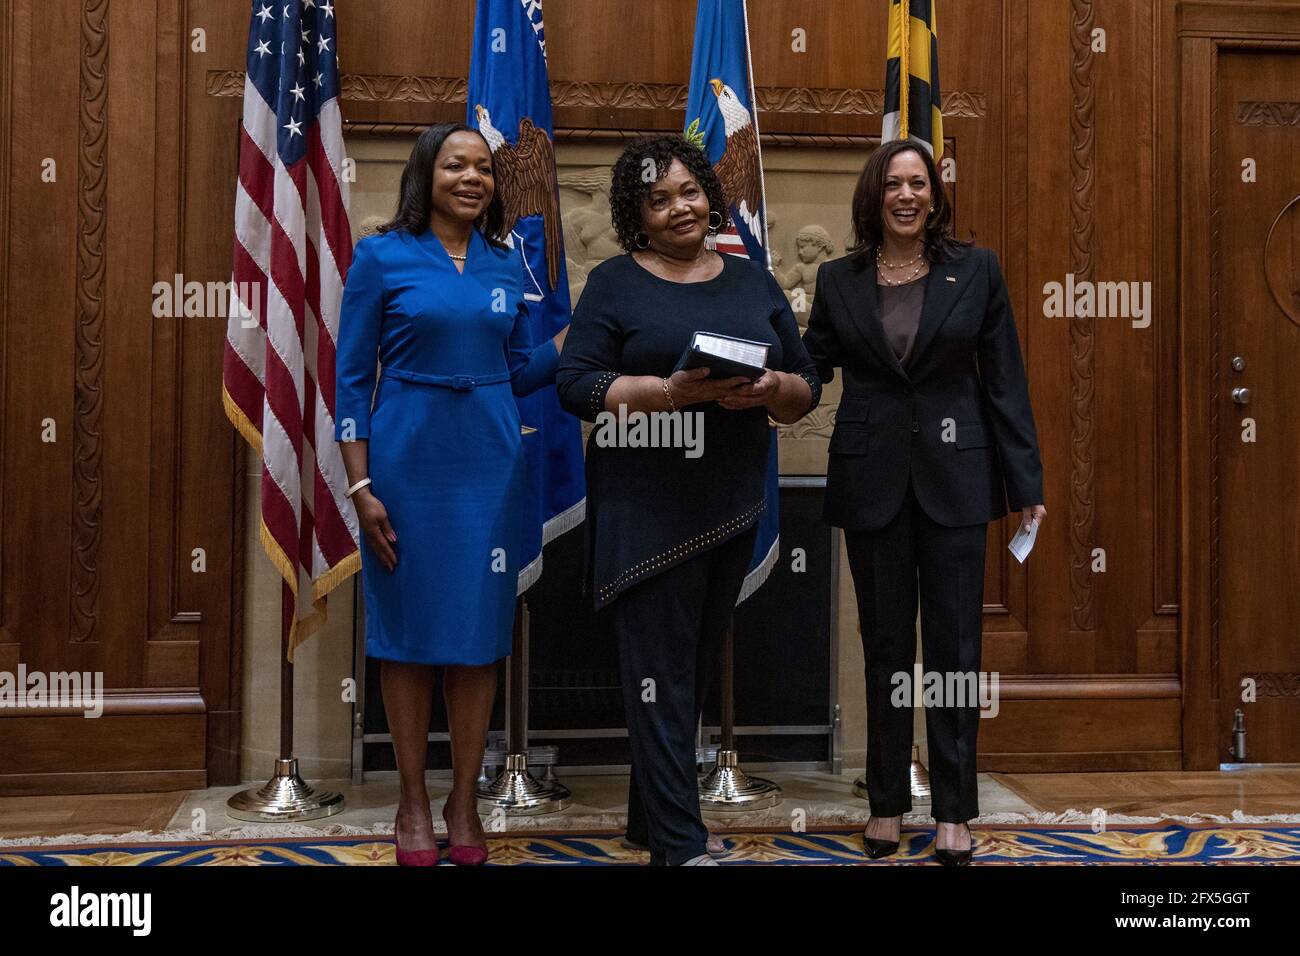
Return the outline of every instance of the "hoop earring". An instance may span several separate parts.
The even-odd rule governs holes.
[[[717,233],[720,229],[724,221],[722,214],[715,210],[710,210],[709,221],[710,219],[709,231],[712,233]],[[714,224],[713,217],[717,216],[717,222]]]
[[[648,248],[649,244],[648,234],[643,233],[639,233],[637,241],[634,244],[636,249],[641,250]]]

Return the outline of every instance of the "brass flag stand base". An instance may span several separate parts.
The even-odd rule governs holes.
[[[514,815],[545,814],[562,810],[571,804],[571,792],[556,780],[539,780],[528,770],[527,753],[507,753],[505,767],[496,778],[481,785],[476,793],[480,801],[504,809],[507,814]]]
[[[775,807],[782,801],[782,792],[778,785],[768,780],[748,775],[738,764],[738,753],[734,750],[718,750],[717,766],[705,776],[699,787],[701,808],[716,812],[742,811]]]
[[[279,822],[313,820],[338,814],[345,808],[345,799],[341,793],[330,791],[317,792],[299,775],[297,758],[293,757],[293,665],[288,660],[289,638],[294,610],[293,595],[287,583],[282,581],[281,614],[281,700],[280,756],[276,761],[273,775],[260,789],[245,789],[227,800],[227,815],[234,819],[253,822]]]
[[[910,769],[910,790],[913,800],[929,804],[931,796],[931,791],[928,771],[921,761],[919,753],[919,745],[913,744]],[[863,799],[869,799],[869,795],[865,776],[856,779],[853,788],[854,794]]]
[[[734,629],[731,623],[722,637],[721,658],[720,741],[717,752],[717,765],[699,783],[700,809],[715,812],[732,812],[762,809],[778,806],[782,799],[782,790],[774,782],[746,774],[740,767],[734,737],[734,692],[733,669]]]
[[[227,815],[235,819],[256,822],[299,821],[318,819],[334,815],[344,809],[345,803],[343,794],[331,791],[316,792],[298,773],[297,758],[276,759],[274,775],[259,789],[249,788],[234,795],[227,801]]]
[[[516,609],[514,643],[507,667],[505,764],[500,773],[491,781],[481,781],[476,793],[478,801],[488,812],[500,808],[508,815],[527,815],[551,813],[565,809],[571,802],[571,792],[555,779],[551,770],[543,780],[538,780],[528,769],[527,725],[529,618],[525,601],[518,599]]]

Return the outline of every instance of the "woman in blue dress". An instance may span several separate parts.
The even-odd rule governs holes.
[[[496,686],[496,662],[510,653],[526,476],[515,397],[552,383],[564,333],[534,349],[529,347],[520,253],[491,238],[501,234],[504,207],[495,187],[491,152],[481,134],[459,123],[429,128],[417,141],[402,175],[398,211],[392,220],[356,246],[342,301],[337,363],[336,426],[360,529],[367,655],[382,660],[380,681],[402,787],[395,829],[399,865],[433,865],[439,859],[425,783],[425,762],[435,665],[445,666],[444,688],[450,731],[455,783],[443,809],[454,863],[477,865],[487,858],[475,792]]]

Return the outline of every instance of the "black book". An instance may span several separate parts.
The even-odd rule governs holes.
[[[710,368],[710,379],[741,376],[753,381],[764,374],[770,344],[718,334],[697,331],[673,371],[703,367]]]

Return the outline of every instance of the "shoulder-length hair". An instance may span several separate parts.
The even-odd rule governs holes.
[[[934,210],[926,215],[923,236],[924,256],[932,263],[947,261],[962,255],[970,243],[957,239],[953,232],[952,209],[932,158],[924,147],[908,140],[893,140],[881,144],[868,158],[857,181],[852,200],[852,220],[855,244],[847,253],[857,257],[860,265],[872,250],[879,248],[883,241],[882,208],[888,171],[893,158],[903,152],[912,151],[919,155],[925,166],[930,184]]]
[[[397,209],[392,219],[377,228],[377,232],[384,233],[400,229],[418,235],[429,229],[432,210],[432,188],[436,159],[448,136],[457,132],[466,131],[482,137],[481,132],[462,123],[445,123],[429,127],[417,138],[401,176]],[[474,226],[490,241],[500,244],[504,221],[504,207],[501,195],[501,181],[495,178],[493,195],[486,208],[476,221]]]

